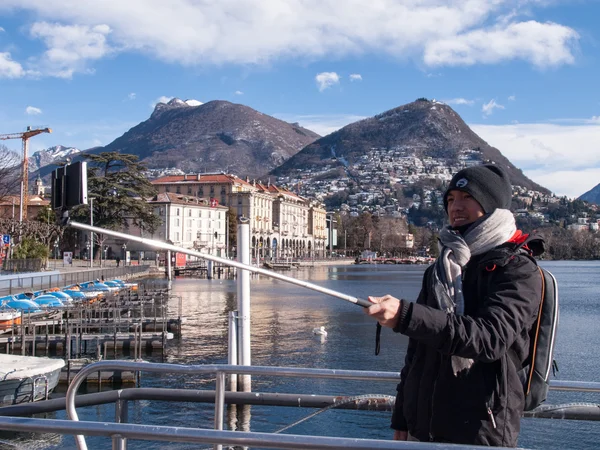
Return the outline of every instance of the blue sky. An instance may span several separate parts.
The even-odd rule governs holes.
[[[156,101],[176,97],[204,102],[217,99],[241,103],[289,122],[297,122],[323,135],[360,118],[371,116],[424,96],[449,103],[480,136],[496,147],[531,178],[560,195],[578,196],[600,183],[600,94],[597,88],[600,71],[600,32],[596,23],[600,15],[599,0],[218,0],[102,0],[1,0],[0,5],[0,134],[22,131],[27,125],[51,127],[55,132],[30,140],[33,151],[59,144],[83,149],[107,144],[149,116]],[[19,141],[1,141],[10,148],[19,149]]]

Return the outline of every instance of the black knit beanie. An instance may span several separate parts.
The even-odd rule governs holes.
[[[493,164],[486,164],[466,168],[461,170],[454,175],[444,195],[444,205],[446,212],[448,208],[447,194],[452,190],[459,190],[469,193],[482,207],[485,213],[488,214],[498,208],[505,209],[510,209],[512,198],[512,187],[507,174],[501,167]]]

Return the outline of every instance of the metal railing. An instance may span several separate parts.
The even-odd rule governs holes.
[[[103,361],[85,367],[74,379],[67,393],[66,402],[60,399],[34,404],[9,406],[1,409],[0,416],[37,413],[66,409],[72,421],[10,417],[0,417],[0,429],[71,434],[77,434],[76,440],[80,449],[87,448],[83,435],[94,436],[110,436],[113,441],[113,449],[126,449],[127,439],[213,444],[217,449],[224,445],[259,446],[263,448],[300,449],[353,449],[378,448],[385,449],[426,448],[430,449],[453,448],[481,448],[474,446],[461,446],[432,443],[416,443],[369,439],[339,438],[230,431],[223,431],[224,403],[307,407],[318,408],[345,407],[354,409],[389,410],[392,406],[392,402],[372,401],[347,404],[356,397],[346,397],[304,394],[263,394],[252,392],[225,392],[225,376],[234,374],[371,381],[398,382],[399,372],[389,372],[226,365],[180,365],[124,361]],[[77,389],[89,374],[97,371],[114,369],[190,375],[212,374],[216,376],[216,391],[192,391],[181,389],[147,388],[129,389],[76,396]],[[215,430],[147,425],[127,424],[128,401],[142,400],[215,402]],[[570,404],[565,406],[547,405],[525,414],[525,416],[539,418],[555,418],[600,421],[600,408],[595,404]],[[75,407],[114,403],[116,423],[79,422]],[[554,381],[550,389],[600,393],[600,383],[586,382]]]
[[[161,373],[175,373],[191,375],[208,374],[216,375],[214,428],[218,431],[222,431],[225,407],[226,375],[242,374],[247,375],[290,377],[315,378],[327,379],[396,382],[400,379],[400,372],[367,371],[324,369],[227,365],[175,365],[171,364],[122,361],[103,361],[91,365],[83,369],[74,379],[67,392],[66,403],[67,414],[72,420],[77,421],[78,417],[75,406],[75,399],[77,391],[80,385],[90,373],[99,370],[113,370],[117,369]],[[584,391],[600,393],[600,383],[584,382],[555,382],[553,389]],[[127,400],[121,398],[116,404],[117,408],[116,415],[119,422],[126,422]],[[113,442],[113,448],[126,449],[125,437],[114,437]],[[83,435],[77,435],[76,440],[80,450],[87,449]],[[279,448],[318,448],[320,447],[281,447]],[[362,447],[348,447],[346,442],[341,448],[364,448]],[[534,414],[530,417],[544,417],[543,413],[537,416]],[[216,449],[222,448],[218,442],[212,441],[217,443]],[[563,410],[559,417],[565,417]]]
[[[85,269],[61,272],[55,271],[43,274],[39,273],[32,275],[25,274],[0,276],[0,296],[9,295],[21,292],[24,290],[40,290],[69,285],[99,279],[103,277],[108,279],[133,275],[149,271],[149,266],[131,266],[91,269]]]

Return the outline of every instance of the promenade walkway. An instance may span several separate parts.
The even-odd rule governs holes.
[[[45,270],[40,272],[11,273],[3,272],[0,276],[0,296],[16,294],[28,290],[38,290],[64,286],[99,279],[110,279],[119,278],[126,279],[149,274],[151,270],[150,264],[121,266],[117,267],[115,261],[105,261],[101,268],[99,261],[94,261],[94,266],[90,267],[89,261],[73,260],[73,264],[64,264],[62,260],[54,260],[50,259]]]

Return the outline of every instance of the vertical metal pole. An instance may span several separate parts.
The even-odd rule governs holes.
[[[24,200],[24,185],[23,181],[21,181],[20,186],[20,203],[19,218],[19,222],[22,223],[23,219],[23,214],[24,210],[23,206]]]
[[[225,214],[225,258],[229,259],[229,209]]]
[[[21,312],[21,355],[25,356],[25,321],[24,316],[22,310]]]
[[[215,430],[221,431],[223,430],[224,414],[225,388],[225,372],[218,371],[216,375],[216,381],[215,404],[215,416],[214,420],[215,424]],[[222,445],[218,444],[214,444],[214,450],[222,450]]]
[[[90,231],[90,268],[93,268],[94,250],[94,233]],[[90,199],[90,225],[93,226],[93,202],[94,198],[90,196],[89,201]]]
[[[238,318],[240,346],[241,352],[239,361],[241,365],[251,365],[250,328],[250,272],[246,270],[241,269],[238,273],[237,291],[238,307]],[[250,265],[250,228],[249,219],[243,217],[239,219],[238,230],[238,261],[244,264]],[[246,392],[251,392],[251,379],[250,375],[243,375],[237,379],[241,382],[241,391]]]
[[[128,404],[127,400],[120,399],[115,402],[115,423],[127,423],[128,419]],[[121,435],[116,435],[111,439],[113,440],[112,445],[112,450],[125,450],[127,447],[127,439],[120,436]]]
[[[171,257],[171,250],[167,251],[166,260],[167,258],[166,264],[167,262],[167,277],[170,282],[172,279]]]
[[[34,356],[35,358],[36,346],[36,326],[34,322],[33,327],[33,334],[32,347],[32,351],[31,356]]]
[[[237,338],[238,340],[237,331],[237,312],[233,311],[229,313],[228,348],[228,365],[238,365],[237,351],[238,353]],[[237,374],[231,374],[229,377],[229,390],[233,392],[237,391]]]

